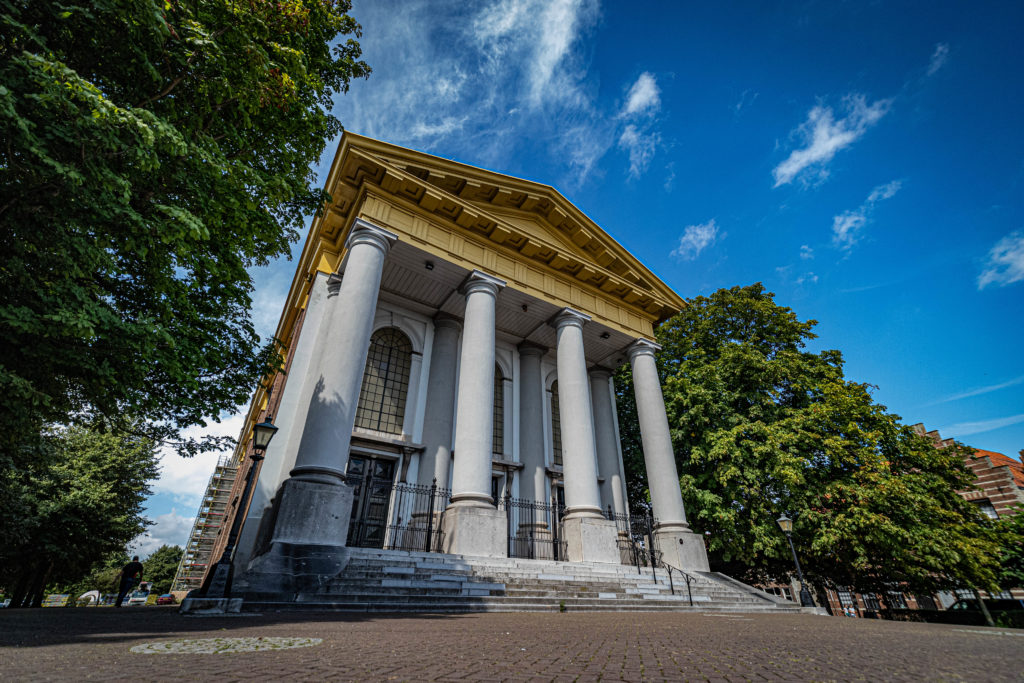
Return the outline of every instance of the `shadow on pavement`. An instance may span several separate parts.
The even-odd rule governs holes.
[[[0,647],[41,647],[79,643],[113,643],[146,638],[201,637],[203,633],[217,633],[223,637],[227,631],[279,624],[340,623],[357,623],[414,618],[427,620],[434,619],[443,621],[476,617],[472,614],[384,614],[325,612],[271,612],[219,617],[196,617],[179,615],[177,607],[138,607],[117,609],[111,607],[0,609]]]

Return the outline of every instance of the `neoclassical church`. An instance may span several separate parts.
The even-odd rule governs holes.
[[[283,369],[255,393],[234,461],[239,470],[224,529],[236,513],[246,515],[234,553],[235,579],[271,591],[297,566],[310,575],[330,573],[344,547],[377,547],[495,558],[518,557],[590,563],[628,563],[622,539],[629,535],[629,514],[611,373],[623,363],[631,363],[654,521],[653,538],[665,563],[686,570],[708,570],[703,539],[688,529],[655,360],[654,326],[683,307],[682,299],[553,187],[502,175],[346,132],[341,141],[325,187],[333,199],[312,223],[277,329],[285,353]],[[252,426],[268,419],[280,428],[261,462],[250,460]],[[248,507],[239,495],[248,467],[258,466]],[[212,557],[224,548],[223,532]]]

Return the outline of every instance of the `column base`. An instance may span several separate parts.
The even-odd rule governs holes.
[[[656,529],[654,535],[656,545],[662,553],[661,557],[664,562],[675,568],[687,571],[709,571],[709,563],[703,537],[689,530],[676,527]]]
[[[182,602],[178,612],[183,615],[196,616],[214,616],[226,614],[239,614],[243,602],[241,598],[194,598],[186,597]]]
[[[345,546],[347,538],[354,494],[353,488],[347,484],[315,482],[298,479],[293,477],[283,483],[277,497],[277,508],[274,515],[274,527],[271,538],[271,544],[279,543]]]
[[[564,520],[562,524],[568,559],[571,562],[589,562],[615,564],[620,564],[620,555],[617,543],[618,534],[615,522],[601,518],[589,517],[569,517]]]
[[[486,557],[507,557],[508,539],[508,523],[506,514],[493,507],[483,507],[464,505],[450,505],[445,512],[443,523],[443,552],[447,553]]]
[[[354,493],[352,487],[339,483],[331,484],[290,478],[282,484],[276,497],[274,509],[269,512],[273,525],[268,550],[252,559],[243,573],[236,577],[231,591],[233,595],[241,594],[249,598],[292,599],[295,593],[316,590],[333,578],[347,566],[350,553],[346,543]]]

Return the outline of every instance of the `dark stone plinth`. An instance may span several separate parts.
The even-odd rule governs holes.
[[[345,545],[348,530],[354,492],[351,486],[340,482],[333,484],[291,478],[284,482],[277,497],[279,501],[273,515],[275,522],[269,549],[251,560],[245,570],[236,575],[230,594],[250,599],[294,600],[297,593],[316,592],[341,572],[348,563],[349,552]]]
[[[316,592],[342,571],[348,563],[350,550],[343,546],[312,544],[295,544],[278,542],[273,544],[268,552],[253,559],[244,574],[236,579],[232,594],[250,600],[293,600],[297,593]]]

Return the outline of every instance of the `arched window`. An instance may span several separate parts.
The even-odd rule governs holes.
[[[496,363],[494,374],[493,424],[492,450],[493,454],[500,455],[504,453],[504,378],[500,367]]]
[[[557,466],[562,466],[562,447],[559,406],[558,389],[557,380],[552,383],[551,390],[551,416],[552,432],[553,454],[553,464]]]
[[[359,427],[392,434],[401,434],[404,416],[411,364],[412,346],[407,336],[396,328],[383,328],[372,335],[361,389],[355,424]]]

